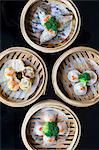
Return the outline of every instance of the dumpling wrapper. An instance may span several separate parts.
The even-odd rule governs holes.
[[[87,93],[87,86],[80,82],[78,84],[77,82],[74,86],[74,90],[75,94],[79,96],[84,95]]]
[[[87,85],[91,86],[92,85],[97,81],[97,74],[95,72],[88,70],[84,72],[85,74],[85,72],[89,74],[90,76],[90,80],[88,80]]]
[[[77,70],[72,70],[68,72],[68,79],[72,82],[78,82],[79,81],[78,77],[80,74],[81,73]]]
[[[60,16],[56,16],[56,19],[59,24],[58,31],[61,31],[67,27],[68,27],[71,22],[73,17],[71,16],[66,16],[58,15]]]
[[[55,122],[56,120],[57,114],[54,110],[50,109],[49,110],[45,110],[44,113],[44,122]]]
[[[36,122],[33,129],[35,131],[33,131],[35,134],[39,136],[43,136],[42,130],[43,124],[42,122]]]
[[[12,62],[12,67],[16,72],[20,72],[24,70],[24,64],[22,60],[20,59],[13,59]]]
[[[21,89],[22,90],[27,92],[28,90],[29,92],[30,87],[31,89],[32,84],[30,80],[29,80],[25,77],[23,78],[22,78],[19,84],[19,85]]]
[[[55,137],[47,137],[45,134],[43,137],[43,146],[48,147],[49,147],[54,144],[55,144],[56,140],[55,142]]]
[[[63,135],[67,133],[67,127],[66,122],[58,122],[57,125],[59,129],[59,133],[57,134],[62,135]]]
[[[40,37],[40,44],[42,44],[50,40],[56,36],[57,34],[58,33],[52,30],[52,32],[49,32],[46,28],[42,33]]]
[[[46,15],[45,10],[43,8],[39,7],[38,7],[37,11],[42,25],[44,26],[45,21],[46,22],[45,18],[48,18],[46,17],[50,18],[52,16],[50,15]]]

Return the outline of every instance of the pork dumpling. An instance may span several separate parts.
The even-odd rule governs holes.
[[[9,89],[12,91],[17,91],[19,88],[19,83],[17,81],[13,80],[9,80],[7,84]]]
[[[18,59],[14,59],[12,62],[12,67],[16,72],[20,72],[24,70],[24,64],[22,60]]]
[[[86,71],[85,72],[89,74],[90,78],[87,82],[87,85],[91,86],[92,85],[97,81],[97,74],[95,72],[88,70]]]
[[[70,71],[69,71],[68,75],[68,79],[72,82],[78,82],[80,80],[78,78],[80,74],[80,72],[76,70],[72,70]]]
[[[30,79],[33,79],[35,76],[34,68],[30,67],[32,66],[28,66],[24,68],[23,72],[23,76]]]
[[[87,86],[81,82],[77,83],[74,85],[74,90],[75,94],[80,96],[81,95],[85,95],[87,92]]]
[[[56,36],[56,32],[55,31],[51,29],[49,30],[45,29],[42,33],[40,37],[40,44],[42,44],[50,40]]]
[[[31,87],[32,85],[31,81],[26,78],[22,78],[19,84],[20,88],[24,91],[28,91]]]
[[[34,127],[35,134],[39,136],[43,136],[42,127],[42,123],[40,123],[38,122],[37,124],[37,121]]]
[[[43,145],[46,146],[50,146],[54,144],[55,142],[55,137],[47,137],[45,134],[43,137]]]
[[[9,68],[5,68],[4,73],[5,77],[8,79],[12,79],[15,73],[14,69],[11,67],[7,67]]]
[[[57,125],[59,129],[59,133],[58,134],[60,135],[64,135],[66,133],[67,129],[66,123],[64,122],[58,122]]]

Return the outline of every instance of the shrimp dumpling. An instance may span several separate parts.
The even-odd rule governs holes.
[[[43,145],[46,146],[50,146],[54,144],[55,142],[55,137],[54,136],[52,137],[47,137],[45,134],[43,137]]]
[[[42,127],[42,123],[39,123],[39,122],[35,124],[34,128],[35,134],[39,136],[43,136]]]
[[[97,74],[95,72],[88,70],[86,71],[85,72],[89,74],[90,78],[87,83],[87,85],[91,86],[92,85],[97,81]]]
[[[76,70],[72,70],[70,71],[69,71],[68,75],[68,79],[72,82],[78,82],[80,80],[78,78],[80,74],[80,72]]]
[[[64,135],[66,132],[67,126],[66,128],[66,123],[64,122],[58,122],[57,125],[59,129],[59,133],[57,134],[62,135]]]
[[[81,95],[85,95],[87,92],[87,86],[81,82],[77,83],[74,85],[74,90],[75,94],[80,96]]]
[[[4,73],[5,77],[8,79],[12,79],[15,73],[14,69],[11,67],[7,67],[9,68],[5,68]]]
[[[24,70],[24,64],[22,60],[18,59],[14,59],[12,62],[12,67],[16,72],[20,72]]]

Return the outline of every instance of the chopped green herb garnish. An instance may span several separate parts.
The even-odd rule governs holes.
[[[85,73],[80,74],[78,78],[80,82],[85,83],[89,82],[87,81],[90,80],[90,76],[89,73],[85,72]]]
[[[44,24],[48,30],[53,29],[51,30],[57,31],[58,27],[58,23],[56,21],[54,17],[50,17],[48,21]]]
[[[56,122],[46,122],[43,127],[43,130],[42,130],[44,134],[48,137],[53,137],[51,136],[57,137],[59,130],[59,129]]]

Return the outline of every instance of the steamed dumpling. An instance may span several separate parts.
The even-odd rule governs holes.
[[[95,72],[87,70],[88,71],[84,71],[89,74],[90,78],[87,83],[87,85],[91,86],[92,85],[97,81],[97,76]]]
[[[42,129],[42,123],[36,123],[34,127],[35,134],[39,136],[43,136]]]
[[[80,74],[80,72],[76,70],[72,70],[70,71],[69,71],[68,75],[68,79],[72,82],[78,82],[79,81],[78,77]]]
[[[31,87],[32,85],[31,81],[26,78],[22,78],[20,83],[19,84],[20,88],[24,91],[28,91]]]
[[[23,72],[23,76],[27,78],[32,79],[35,77],[34,69],[30,66],[28,66],[24,68]]]
[[[16,72],[20,72],[24,70],[24,64],[22,60],[18,59],[13,59],[12,63],[12,67]]]
[[[50,110],[49,112],[48,110],[44,112],[44,121],[47,122],[55,122],[57,115],[55,112],[56,111]]]
[[[59,135],[64,135],[66,132],[66,123],[64,122],[58,122],[57,125],[59,129]]]
[[[60,16],[56,16],[56,19],[59,24],[58,30],[61,31],[69,25],[72,19],[72,16],[66,16],[58,15]]]
[[[17,81],[13,80],[9,80],[7,84],[9,89],[12,91],[17,91],[19,88],[19,83]]]
[[[48,22],[48,20],[50,16],[48,15],[46,15],[45,10],[43,8],[39,7],[37,8],[39,9],[37,9],[40,20],[42,25],[44,26],[44,24],[47,20]]]
[[[74,90],[75,94],[80,96],[81,95],[85,95],[87,92],[87,86],[81,82],[77,83],[74,85]]]
[[[11,67],[7,67],[9,68],[5,68],[4,73],[5,77],[8,79],[12,79],[15,73],[14,69]]]
[[[43,137],[43,141],[44,145],[43,143],[44,146],[49,146],[55,143],[55,137],[47,137],[45,134]]]
[[[42,33],[40,37],[40,44],[42,44],[50,40],[56,36],[56,32],[53,30],[49,30],[45,29]]]

